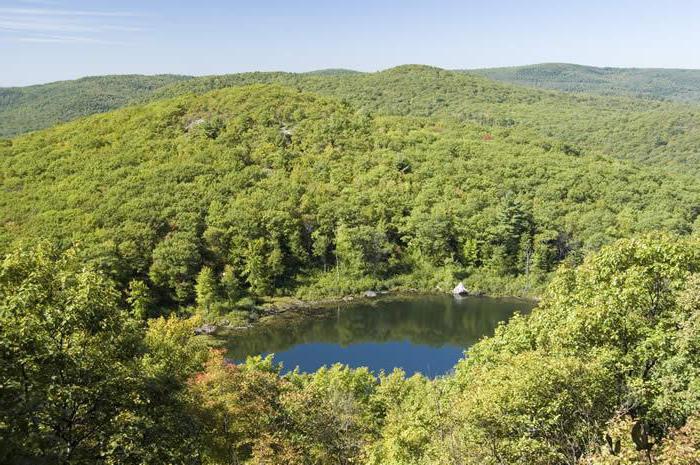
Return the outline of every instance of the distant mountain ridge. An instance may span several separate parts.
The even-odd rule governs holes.
[[[593,153],[696,173],[700,171],[700,105],[613,95],[603,96],[592,93],[570,93],[525,87],[497,81],[477,74],[449,70],[423,65],[403,65],[391,69],[370,73],[329,70],[308,73],[258,72],[198,77],[178,76],[111,76],[38,86],[30,89],[35,98],[24,94],[25,103],[18,105],[16,96],[6,95],[6,105],[0,104],[0,135],[8,136],[30,130],[20,123],[30,118],[35,128],[94,113],[104,112],[123,106],[146,103],[191,94],[202,94],[215,90],[254,84],[274,84],[347,102],[360,112],[392,116],[444,118],[498,128],[512,128],[530,132],[529,141],[554,139],[566,144],[566,151],[574,154]]]
[[[49,127],[85,116],[106,112],[146,100],[156,91],[170,84],[192,79],[203,79],[194,76],[167,74],[157,75],[145,75],[132,74],[124,75],[89,76],[73,80],[66,80],[21,87],[0,87],[0,137],[8,137]],[[329,77],[354,75],[363,73],[354,70],[329,68],[297,74],[301,76],[314,76]],[[281,74],[275,72],[262,74]]]
[[[621,95],[695,103],[700,102],[700,69],[632,68],[599,67],[562,63],[544,63],[523,66],[464,70],[464,72],[478,74],[495,80],[532,87],[572,92],[594,93],[605,95]]]
[[[163,86],[189,78],[188,76],[170,75],[111,75],[86,77],[78,79],[31,86],[0,88],[0,137],[5,137],[41,129],[60,123],[70,121],[79,117],[108,111],[125,106]]]
[[[532,132],[531,138],[555,138],[568,144],[572,153],[592,151],[622,159],[630,159],[648,164],[669,165],[693,172],[700,172],[700,107],[696,105],[622,96],[602,96],[594,94],[574,94],[542,89],[536,89],[499,82],[476,74],[452,71],[424,65],[404,65],[378,72],[328,76],[262,72],[200,77],[167,85],[154,91],[145,101],[154,101],[189,94],[202,94],[215,90],[252,84],[276,84],[347,101],[361,111],[386,115],[421,117],[449,118],[503,128],[523,128]]]
[[[183,75],[118,75],[98,76],[31,86],[0,88],[0,137],[8,137],[48,127],[84,116],[113,110],[128,105],[152,100],[175,91],[171,86],[190,81],[193,90],[221,88],[220,81],[236,85],[263,82],[299,85],[298,82],[316,79],[357,79],[363,76],[390,73],[394,70],[418,69],[423,65],[405,65],[376,73],[368,73],[347,69],[324,69],[302,73],[276,72],[256,72],[196,77]],[[572,64],[546,63],[515,67],[458,70],[459,73],[478,75],[493,80],[527,87],[555,90],[572,93],[588,93],[611,96],[638,97],[687,103],[700,103],[700,70],[625,68],[601,68]],[[181,90],[191,86],[181,85]]]

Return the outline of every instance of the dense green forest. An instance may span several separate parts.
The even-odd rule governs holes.
[[[309,374],[293,373],[282,377],[272,358],[252,358],[242,365],[229,364],[218,351],[209,351],[192,331],[198,321],[177,318],[141,320],[141,299],[123,300],[116,284],[92,267],[86,267],[75,248],[63,253],[46,244],[9,253],[0,264],[0,395],[0,461],[9,464],[38,463],[79,464],[354,464],[524,464],[533,465],[580,464],[611,465],[634,464],[694,465],[700,461],[700,249],[696,239],[660,235],[632,240],[622,240],[587,258],[578,269],[561,268],[537,309],[528,317],[517,316],[471,349],[452,374],[432,381],[418,374],[407,379],[401,371],[377,374],[338,365]]]
[[[55,82],[47,84],[22,87],[0,88],[0,137],[6,137],[52,126],[58,123],[72,120],[82,116],[109,111],[126,105],[151,93],[159,87],[187,78],[186,76],[166,75],[147,76],[135,75],[113,75],[109,76],[87,77],[75,80]]]
[[[545,63],[523,66],[464,70],[468,73],[480,74],[491,79],[527,86],[580,93],[593,93],[607,95],[620,95],[696,103],[700,102],[700,70],[684,69],[596,67],[562,63]]]
[[[310,74],[255,73],[182,80],[132,95],[126,107],[0,141],[0,451],[0,464],[362,464],[695,465],[700,459],[700,202],[698,106],[517,88],[472,75],[420,66],[405,66],[370,75],[335,69]],[[309,300],[355,294],[368,289],[447,291],[462,280],[473,293],[540,296],[539,306],[527,316],[518,315],[471,348],[450,374],[433,379],[334,366],[311,373],[281,373],[272,356],[234,365],[193,331],[205,321],[253,322],[263,301],[291,296]]]
[[[193,78],[192,76],[176,75],[106,75],[21,87],[0,87],[0,137],[8,137],[49,127],[59,123],[70,121],[81,117],[113,110],[142,101],[159,89],[169,84]],[[326,69],[305,73],[310,76],[330,76],[354,74],[359,72],[343,69]]]
[[[700,165],[697,148],[700,143],[700,114],[697,106],[618,97],[605,97],[588,94],[576,95],[506,85],[477,76],[425,66],[407,65],[376,73],[324,77],[282,73],[251,73],[198,78],[170,85],[156,91],[151,98],[156,99],[195,92],[202,93],[215,89],[260,82],[281,84],[345,100],[352,103],[359,109],[385,115],[412,116],[432,116],[504,128],[516,128],[531,132],[530,138],[553,138],[566,142],[574,152],[601,152],[610,156],[666,166],[675,164],[682,170],[699,171]]]
[[[192,93],[200,94],[222,88],[260,83],[273,83],[348,101],[357,109],[383,115],[404,116],[432,116],[504,128],[516,128],[533,133],[528,138],[553,138],[567,143],[573,152],[600,152],[606,155],[664,166],[673,165],[683,171],[700,172],[700,161],[697,148],[700,144],[700,114],[697,106],[621,97],[606,97],[587,94],[573,95],[559,92],[531,89],[499,83],[479,76],[424,66],[399,66],[378,73],[356,73],[340,70],[331,70],[315,73],[247,73],[184,79],[123,100],[124,104],[151,101]],[[52,111],[64,115],[61,100],[52,100]],[[19,120],[11,108],[6,113],[10,126]],[[31,128],[3,130],[5,134],[23,132]],[[74,91],[62,91],[62,95],[74,95]],[[41,112],[39,118],[44,118],[52,112]],[[61,121],[55,118],[45,123]],[[7,126],[0,122],[0,128]]]
[[[370,116],[349,104],[282,87],[257,85],[188,96],[96,116],[11,140],[0,147],[2,173],[0,246],[6,251],[29,238],[46,238],[68,245],[79,240],[86,260],[96,264],[124,287],[145,286],[156,303],[166,307],[192,304],[197,296],[218,314],[233,310],[222,306],[245,296],[292,295],[309,298],[338,295],[379,287],[445,290],[464,278],[474,291],[534,295],[559,262],[576,263],[584,254],[618,238],[660,229],[686,235],[696,230],[700,187],[696,179],[571,150],[567,144],[551,139],[536,139],[527,131],[422,117]]]

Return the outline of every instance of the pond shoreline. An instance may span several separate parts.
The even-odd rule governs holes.
[[[312,317],[322,314],[331,307],[343,307],[355,304],[377,302],[391,300],[399,300],[429,296],[449,296],[453,294],[446,292],[399,289],[401,290],[379,291],[371,297],[364,294],[348,295],[340,297],[331,297],[315,300],[306,300],[289,297],[276,298],[267,296],[262,303],[255,307],[260,313],[258,318],[243,325],[214,325],[217,333],[223,332],[227,333],[247,330],[257,326],[269,324],[281,317],[297,318]],[[455,299],[466,298],[483,298],[492,299],[515,300],[533,303],[538,303],[540,299],[535,297],[512,296],[506,295],[491,295],[483,293],[460,296],[454,296]]]
[[[209,343],[226,351],[226,357],[235,363],[241,363],[251,356],[275,354],[275,362],[280,362],[288,372],[299,366],[303,372],[312,372],[323,366],[330,366],[337,363],[354,367],[366,366],[377,372],[381,370],[389,371],[398,367],[411,373],[420,372],[428,376],[440,375],[448,371],[463,356],[463,352],[484,337],[492,334],[499,323],[507,321],[517,312],[527,315],[535,304],[533,301],[516,298],[493,298],[482,296],[468,296],[456,298],[446,293],[416,293],[381,294],[375,298],[325,299],[320,302],[299,302],[288,300],[277,303],[267,316],[250,326],[236,329],[222,328],[210,337]]]

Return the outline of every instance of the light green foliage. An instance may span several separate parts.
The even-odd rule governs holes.
[[[15,89],[0,89],[0,136],[16,134],[45,127],[80,116],[139,102],[152,101],[193,93],[201,94],[218,89],[255,84],[278,84],[347,101],[363,111],[386,115],[452,118],[489,127],[487,134],[498,129],[516,129],[530,140],[539,139],[542,145],[575,157],[584,153],[597,154],[640,161],[662,167],[670,165],[697,173],[700,166],[696,148],[700,140],[700,116],[695,105],[622,97],[628,94],[696,101],[698,72],[678,70],[622,70],[576,67],[572,70],[553,70],[534,68],[535,77],[529,80],[530,70],[524,70],[525,78],[513,78],[520,83],[571,90],[599,91],[602,86],[605,97],[589,94],[569,95],[557,92],[518,87],[490,80],[475,74],[417,65],[405,65],[375,73],[248,73],[190,78],[167,76],[110,76]],[[219,134],[225,121],[213,114],[193,128],[193,132],[207,138]],[[508,81],[513,70],[484,70],[487,76]],[[566,83],[559,86],[557,73],[573,75],[573,88]],[[85,147],[101,145],[100,139],[87,140]],[[114,88],[101,95],[100,88]]]
[[[109,421],[128,399],[135,386],[130,364],[139,349],[137,328],[119,306],[119,296],[110,282],[94,271],[84,268],[73,250],[62,256],[49,246],[43,245],[33,249],[16,252],[5,257],[0,268],[0,345],[2,354],[0,394],[0,431],[2,462],[42,455],[49,461],[81,463],[107,446],[109,435],[115,432]]]
[[[204,266],[197,276],[195,288],[196,294],[196,302],[200,309],[206,312],[210,311],[212,306],[216,302],[219,293],[217,280],[213,271],[210,267]]]
[[[175,231],[166,236],[153,250],[152,261],[149,276],[154,285],[160,288],[170,290],[170,296],[175,302],[184,303],[191,301],[194,296],[194,276],[201,259],[197,244],[199,240],[195,234]]]
[[[600,357],[589,362],[571,357],[548,355],[535,350],[501,358],[496,364],[474,365],[459,371],[454,381],[459,384],[459,394],[445,424],[457,438],[457,446],[446,450],[445,459],[451,461],[460,458],[470,464],[522,463],[533,464],[575,463],[588,445],[597,441],[600,433],[599,428],[615,411],[615,398],[609,394],[614,389],[615,381],[608,359]]]
[[[549,287],[541,304],[528,318],[518,317],[498,330],[495,336],[476,345],[469,352],[469,357],[458,364],[455,379],[464,392],[473,394],[481,373],[504,369],[499,375],[485,375],[485,381],[496,383],[484,391],[489,397],[506,388],[504,399],[517,399],[508,389],[507,380],[514,375],[518,382],[524,382],[542,367],[549,367],[532,380],[537,386],[551,375],[563,377],[556,384],[563,387],[562,395],[571,400],[578,394],[596,397],[576,399],[575,405],[593,409],[586,412],[561,414],[561,418],[586,420],[586,425],[568,426],[589,436],[575,439],[577,457],[600,431],[603,421],[616,413],[630,419],[635,426],[639,450],[651,450],[674,428],[680,427],[699,407],[698,361],[693,349],[697,336],[697,275],[700,264],[700,244],[695,240],[662,235],[621,241],[588,258],[577,270],[562,269]],[[583,365],[570,375],[557,374],[557,367],[547,365],[559,361]],[[490,406],[486,411],[505,419],[515,408],[512,404],[501,410],[490,410],[502,401],[476,403]],[[542,410],[557,406],[557,394],[550,391],[542,394]],[[519,374],[513,362],[528,356],[532,363]],[[482,429],[486,435],[497,436],[493,422],[485,422]],[[545,449],[536,449],[545,456],[553,451],[552,438],[547,438]],[[465,402],[465,418],[479,410]],[[531,400],[538,388],[521,386]],[[570,459],[550,457],[552,463],[572,463]],[[519,454],[531,446],[518,443],[516,449]],[[492,457],[507,450],[494,446]],[[584,380],[585,384],[578,387],[565,384],[572,382]],[[572,441],[574,436],[567,432],[565,441]],[[508,440],[526,435],[508,435]],[[467,420],[465,430],[473,425]]]
[[[693,326],[695,307],[692,295],[695,278],[689,279],[700,267],[700,249],[696,241],[679,241],[670,236],[620,241],[615,249],[606,249],[586,262],[573,279],[565,273],[551,286],[552,291],[542,306],[542,315],[547,315],[546,322],[534,317],[535,324],[541,325],[540,343],[554,350],[591,357],[599,350],[611,350],[615,355],[618,373],[625,375],[626,384],[617,389],[616,395],[624,400],[626,409],[649,423],[652,431],[661,434],[672,426],[678,426],[687,415],[700,406],[697,402],[697,362],[686,349],[687,343],[679,339],[679,329],[685,327],[686,334],[697,334]],[[680,405],[669,401],[668,397],[684,400]],[[678,304],[681,295],[683,305]]]
[[[191,405],[191,398],[187,395],[188,381],[196,372],[200,371],[209,351],[203,341],[195,338],[193,330],[200,323],[196,319],[183,320],[173,317],[166,319],[161,317],[149,321],[145,333],[136,334],[141,340],[141,355],[133,360],[133,379],[138,383],[130,395],[130,402],[122,407],[112,421],[115,431],[104,454],[108,463],[118,464],[127,463],[140,464],[183,463],[196,454],[201,442],[204,426],[195,419],[199,406]]]
[[[2,352],[0,395],[0,435],[4,462],[12,464],[38,460],[74,464],[90,463],[97,454],[107,463],[188,463],[192,456],[207,464],[271,463],[310,464],[535,464],[550,465],[584,463],[636,464],[650,457],[662,463],[694,464],[700,392],[698,302],[700,246],[696,239],[659,235],[618,241],[586,259],[578,269],[560,269],[538,308],[528,316],[517,316],[471,348],[452,374],[433,380],[417,375],[407,379],[401,371],[376,376],[367,370],[335,365],[307,375],[296,372],[283,376],[271,357],[254,357],[236,366],[215,351],[211,352],[192,334],[200,319],[152,318],[144,331],[141,321],[132,318],[136,308],[125,308],[113,283],[100,272],[84,267],[76,250],[61,254],[47,245],[12,252],[0,267],[0,347]],[[212,270],[204,267],[199,282],[218,283]],[[129,300],[137,303],[141,285],[134,282]]]
[[[245,264],[243,271],[252,293],[262,295],[270,294],[274,291],[275,278],[284,271],[282,260],[282,254],[278,246],[271,244],[263,238],[258,238],[248,243],[248,246],[244,253],[243,258]]]
[[[428,458],[433,457],[436,451],[430,449],[435,438],[447,439],[438,428],[441,415],[445,415],[451,406],[440,397],[444,387],[441,381],[432,382],[420,375],[415,375],[407,379],[402,371],[396,370],[390,374],[381,376],[374,398],[381,416],[381,440],[370,446],[368,463],[377,465],[387,463],[402,465],[430,463]],[[440,442],[439,448],[449,447],[449,444]]]
[[[235,365],[227,363],[218,353],[213,353],[205,371],[194,379],[190,391],[196,403],[204,408],[199,412],[208,428],[207,443],[203,450],[206,463],[277,463],[282,459],[287,463],[299,464],[356,463],[363,457],[365,447],[373,437],[374,413],[371,408],[371,397],[374,391],[375,379],[366,369],[354,370],[339,365],[308,375],[293,374],[289,377],[281,378],[271,358],[249,358],[245,364]]]
[[[302,385],[304,389],[284,396],[283,402],[295,424],[302,442],[308,450],[309,460],[313,463],[330,463],[349,464],[364,460],[365,449],[376,436],[375,413],[372,409],[371,397],[374,391],[376,382],[374,377],[366,368],[353,370],[338,364],[328,368],[322,368],[313,374],[293,381]]]
[[[145,320],[149,315],[150,310],[152,306],[152,300],[148,286],[143,281],[134,279],[129,284],[127,301],[131,305],[133,316],[139,319]]]
[[[382,224],[377,227],[366,225],[354,227],[348,227],[342,224],[336,229],[336,256],[341,273],[354,277],[360,277],[364,275],[380,278],[387,272],[387,265],[390,261],[391,246],[388,241],[386,235],[382,230]]]
[[[374,74],[320,73],[309,75],[270,73],[191,79],[161,91],[176,98],[91,117],[0,143],[0,331],[0,461],[4,463],[209,464],[511,464],[638,463],[639,457],[675,463],[692,460],[700,405],[700,244],[697,238],[699,181],[677,170],[696,170],[697,115],[693,106],[524,90],[434,68],[409,66]],[[538,308],[528,316],[519,315],[473,347],[450,375],[434,380],[397,372],[379,375],[338,365],[310,374],[281,375],[271,356],[234,365],[218,352],[208,352],[194,331],[201,319],[157,318],[161,313],[184,315],[197,307],[206,318],[247,320],[233,300],[253,306],[257,297],[274,295],[325,296],[385,287],[447,289],[462,279],[470,289],[526,294],[539,293],[554,273]],[[672,169],[619,160],[609,156],[668,163]],[[261,81],[294,86],[262,85],[207,91]],[[25,247],[43,237],[56,244]]]
[[[226,264],[220,278],[220,288],[224,299],[231,301],[237,300],[240,296],[242,291],[240,282],[232,266]]]
[[[572,156],[517,129],[485,128],[474,124],[423,118],[369,116],[344,103],[274,86],[255,86],[184,97],[98,116],[12,140],[11,146],[0,147],[2,171],[0,247],[7,250],[22,237],[48,237],[65,244],[81,240],[83,258],[109,274],[125,289],[134,278],[148,285],[154,315],[166,308],[191,305],[196,299],[196,277],[206,265],[219,281],[207,304],[219,315],[235,310],[226,299],[276,294],[312,297],[359,291],[378,286],[448,290],[459,279],[482,291],[534,294],[561,261],[577,262],[581,255],[621,237],[657,229],[689,234],[697,217],[698,183],[693,179],[588,155]],[[216,133],[198,131],[200,126],[215,119]],[[403,80],[406,70],[394,74]]]
[[[320,76],[286,73],[249,73],[197,78],[172,84],[156,91],[150,98],[155,100],[193,92],[201,94],[215,89],[259,83],[275,83],[346,100],[364,111],[387,115],[451,118],[476,123],[492,129],[518,129],[529,140],[540,139],[544,147],[552,148],[573,157],[586,153],[636,160],[662,167],[670,164],[697,172],[700,166],[696,150],[700,137],[700,116],[695,105],[613,96],[599,96],[591,94],[570,95],[558,92],[524,88],[492,81],[477,75],[418,65],[405,65],[375,73],[328,76]],[[585,195],[586,191],[575,191],[571,194]],[[663,83],[660,88],[674,88]],[[543,140],[555,137],[557,141]]]
[[[129,463],[152,464],[170,462],[174,457],[189,453],[196,439],[197,427],[187,420],[182,395],[186,380],[201,366],[202,358],[199,342],[193,340],[193,323],[153,321],[144,336],[140,320],[131,319],[134,309],[124,308],[114,284],[100,273],[83,265],[75,249],[62,254],[47,244],[10,253],[0,264],[0,422],[0,462],[10,464],[33,463],[92,464],[97,456],[109,463]]]

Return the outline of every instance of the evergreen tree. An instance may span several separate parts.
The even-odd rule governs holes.
[[[210,311],[213,305],[218,299],[218,284],[213,270],[207,266],[203,266],[197,277],[195,288],[197,306],[206,313]]]

